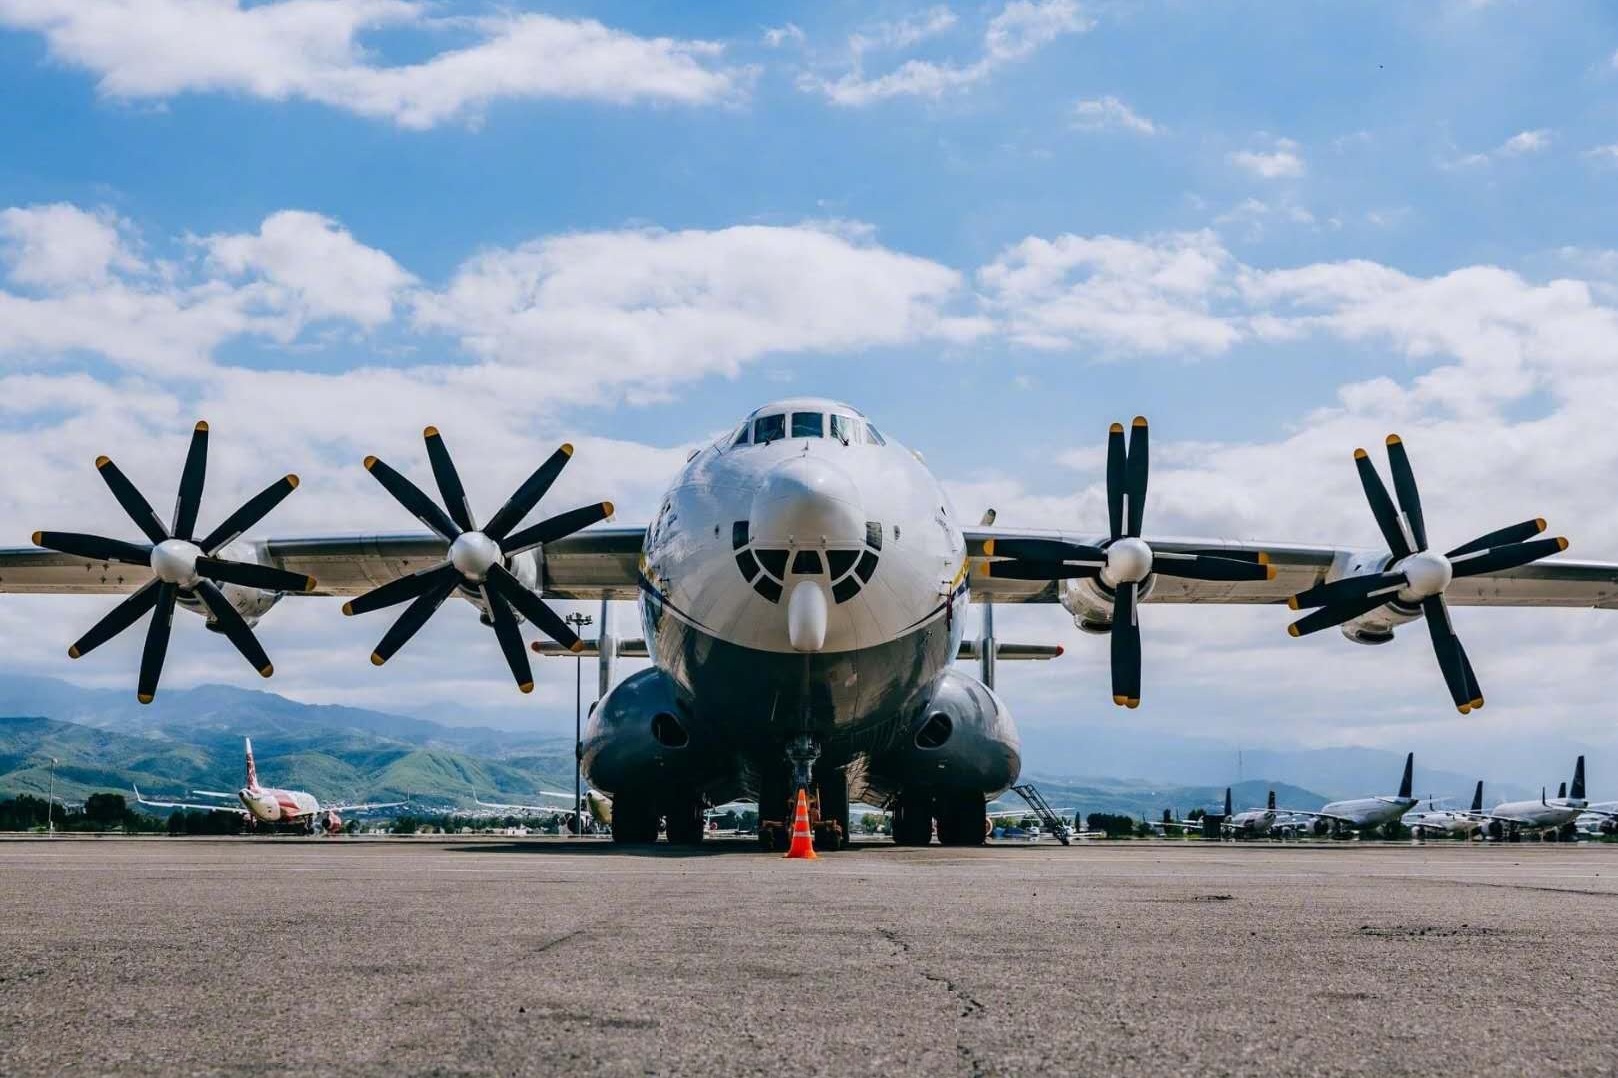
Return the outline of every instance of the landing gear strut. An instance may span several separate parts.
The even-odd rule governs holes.
[[[938,834],[942,845],[955,847],[984,845],[987,834],[984,796],[975,792],[941,794],[935,798],[935,811],[938,823]]]
[[[612,824],[612,835],[614,843],[620,845],[639,845],[654,844],[657,839],[659,817],[654,803],[642,793],[629,792],[618,794],[613,803]]]
[[[670,845],[695,846],[702,844],[706,829],[706,817],[701,799],[695,796],[676,797],[670,805],[666,814],[666,832]]]
[[[933,822],[932,817],[933,802],[931,797],[906,791],[896,798],[892,807],[892,837],[895,844],[902,846],[925,846],[931,843]]]

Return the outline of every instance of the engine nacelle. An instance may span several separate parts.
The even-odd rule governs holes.
[[[215,585],[251,628],[282,598],[281,593],[265,591],[232,583],[223,583]],[[228,560],[268,566],[273,564],[259,545],[251,542],[236,540],[219,549],[215,556]],[[207,618],[207,627],[214,630],[215,624],[206,607],[194,596],[187,598],[183,596],[178,600],[183,607]]]
[[[505,559],[505,567],[527,590],[539,592],[541,578],[541,556],[538,547]],[[464,584],[459,590],[460,595],[477,608],[484,625],[492,625],[492,616],[479,591]],[[527,620],[513,608],[513,613],[519,622]]]
[[[592,709],[584,734],[582,767],[592,786],[615,796],[630,788],[677,786],[701,790],[714,780],[735,775],[739,765],[719,746],[697,743],[688,711],[678,697],[673,681],[659,669],[651,668],[634,673],[614,687]]]
[[[1114,600],[1113,593],[1096,578],[1066,580],[1061,583],[1059,598],[1062,605],[1073,617],[1076,626],[1082,631],[1098,634],[1110,633]],[[1156,575],[1148,575],[1139,588],[1138,601],[1144,601],[1155,587]]]
[[[1387,604],[1342,624],[1339,628],[1344,637],[1354,643],[1372,646],[1386,643],[1394,639],[1394,628],[1420,617],[1420,608],[1403,605],[1395,598]],[[1327,582],[1350,577],[1373,575],[1386,571],[1390,563],[1390,557],[1382,552],[1340,552],[1326,577]]]
[[[927,700],[910,722],[904,739],[872,760],[871,771],[881,786],[902,789],[926,789],[975,790],[992,797],[1007,789],[1020,773],[1020,743],[1009,711],[991,689],[972,677],[952,669],[940,674]]]

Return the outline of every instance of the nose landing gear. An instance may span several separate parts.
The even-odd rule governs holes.
[[[798,790],[806,790],[815,849],[824,852],[840,849],[848,844],[849,812],[846,774],[838,767],[825,767],[819,779],[815,778],[814,767],[821,754],[820,746],[811,736],[804,734],[794,738],[786,747],[786,768],[774,768],[764,779],[760,799],[759,842],[766,851],[785,852],[790,842],[790,828]]]

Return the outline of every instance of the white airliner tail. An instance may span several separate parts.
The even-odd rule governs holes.
[[[258,789],[259,785],[251,742],[250,738],[244,738],[245,752],[245,776],[247,789]]]

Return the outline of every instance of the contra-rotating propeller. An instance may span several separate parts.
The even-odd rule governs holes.
[[[1109,537],[1100,547],[1046,538],[995,538],[985,542],[985,554],[1007,560],[988,562],[987,572],[993,577],[1034,580],[1095,579],[1103,592],[1111,592],[1113,603],[1111,627],[1111,672],[1114,704],[1130,708],[1139,707],[1141,692],[1141,649],[1137,609],[1141,586],[1151,574],[1207,581],[1255,581],[1273,579],[1274,571],[1263,554],[1252,561],[1205,552],[1154,550],[1141,536],[1148,473],[1148,426],[1145,417],[1136,416],[1126,443],[1124,425],[1113,422],[1109,431],[1106,477],[1110,528]]]
[[[70,658],[78,659],[126,629],[148,611],[152,611],[138,676],[137,699],[145,705],[154,699],[168,646],[175,604],[180,597],[198,597],[213,616],[213,624],[264,678],[272,675],[273,666],[245,620],[216,585],[231,584],[273,592],[305,592],[317,586],[312,577],[269,566],[218,558],[217,552],[254,525],[298,486],[298,476],[287,474],[250,499],[201,540],[193,539],[206,472],[208,424],[200,420],[195,426],[180,482],[172,524],[166,527],[145,498],[106,455],[98,457],[95,466],[119,503],[149,540],[145,545],[83,533],[35,531],[33,544],[70,555],[149,568],[154,578],[130,595],[69,648]]]
[[[1290,598],[1291,609],[1319,608],[1288,626],[1289,633],[1296,637],[1348,622],[1391,602],[1422,610],[1438,662],[1456,707],[1462,715],[1484,706],[1484,699],[1469,660],[1453,627],[1444,594],[1452,579],[1502,571],[1531,563],[1568,548],[1566,538],[1531,539],[1545,530],[1545,519],[1529,520],[1490,532],[1443,554],[1430,550],[1419,494],[1403,442],[1397,434],[1389,434],[1386,443],[1398,509],[1363,447],[1354,451],[1355,462],[1369,505],[1392,556],[1384,571],[1321,583]]]
[[[383,637],[370,658],[378,667],[394,655],[458,587],[479,594],[520,692],[533,690],[531,669],[513,608],[560,645],[577,652],[584,646],[565,621],[506,567],[510,557],[562,538],[612,515],[611,502],[596,503],[553,516],[518,532],[513,530],[550,488],[574,452],[566,443],[539,466],[486,524],[478,528],[457,471],[437,427],[428,426],[423,433],[432,470],[448,513],[406,478],[374,456],[366,457],[364,467],[414,516],[449,543],[448,560],[387,583],[343,605],[344,615],[360,614],[414,600]]]

